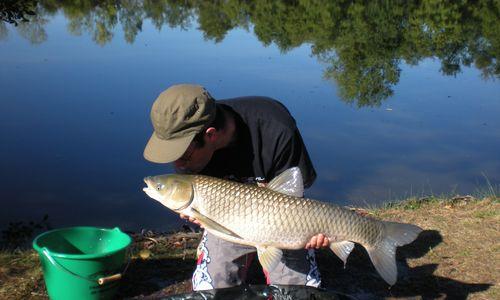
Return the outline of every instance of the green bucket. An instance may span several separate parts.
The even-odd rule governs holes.
[[[45,282],[50,299],[109,299],[113,298],[119,286],[119,281],[128,266],[129,259],[127,249],[132,239],[118,228],[109,229],[90,227],[72,227],[53,230],[41,234],[34,239],[33,246],[40,256]]]

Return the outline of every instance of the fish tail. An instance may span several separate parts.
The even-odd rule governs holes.
[[[376,269],[383,279],[391,286],[395,284],[397,280],[397,269],[395,256],[396,252],[396,247],[405,245],[410,243],[416,239],[418,235],[422,230],[420,227],[414,225],[392,222],[383,222],[383,235],[381,240],[377,244],[366,247],[366,249]]]

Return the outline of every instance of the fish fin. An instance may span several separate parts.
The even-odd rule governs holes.
[[[205,216],[195,209],[191,207],[192,216],[202,224],[205,228],[215,230],[224,234],[238,239],[242,239],[241,237],[229,229],[209,218]]]
[[[354,247],[354,243],[349,241],[343,241],[339,242],[335,242],[330,244],[330,248],[343,262],[345,267],[347,259]]]
[[[396,247],[408,244],[415,240],[418,235],[422,230],[420,227],[414,225],[392,222],[383,222],[384,226],[384,236],[382,240],[374,246],[366,247],[366,249],[376,269],[383,279],[391,286],[395,284],[397,280],[397,269],[395,256],[396,252]]]
[[[300,168],[296,167],[293,167],[286,170],[279,175],[274,178],[266,187],[274,191],[282,193],[288,195],[298,197],[303,197],[304,191],[303,180]]]
[[[273,247],[269,247],[257,246],[258,259],[263,268],[264,269],[268,272],[270,272],[274,270],[277,266],[281,260],[283,253],[281,249]]]

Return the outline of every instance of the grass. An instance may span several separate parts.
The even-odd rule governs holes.
[[[479,211],[474,213],[474,217],[482,219],[494,218],[494,217],[498,216],[499,212],[497,211]]]
[[[410,268],[433,264],[437,267],[426,275],[440,282],[440,286],[450,286],[448,297],[453,298],[494,299],[499,292],[500,275],[498,270],[500,266],[500,207],[498,194],[488,193],[486,197],[480,200],[471,196],[461,197],[457,196],[446,199],[432,199],[416,206],[413,199],[409,204],[403,203],[392,208],[379,210],[377,215],[381,218],[418,224],[426,230],[415,243],[405,247],[418,246],[419,241],[424,242],[422,238],[434,232],[434,243],[430,242],[432,250],[419,257],[407,260]],[[422,282],[422,277],[417,279]],[[429,235],[429,240],[433,239]]]
[[[479,184],[478,186],[471,195],[462,196],[458,195],[453,191],[447,194],[433,195],[435,194],[424,196],[423,193],[417,196],[413,192],[413,188],[408,197],[404,199],[397,199],[394,201],[384,203],[379,207],[369,207],[370,210],[374,212],[380,212],[386,209],[397,208],[405,210],[413,210],[420,209],[428,204],[439,203],[447,203],[448,205],[452,205],[457,202],[464,201],[468,201],[476,199],[491,199],[498,202],[500,198],[500,185],[493,185],[488,178],[486,174],[482,173],[485,181],[483,184]]]
[[[471,196],[437,197],[425,197],[409,199],[400,203],[388,204],[381,208],[358,209],[358,212],[386,220],[416,224],[424,228],[418,239],[410,245],[398,248],[397,257],[399,276],[397,284],[390,289],[377,274],[363,248],[357,246],[349,258],[345,270],[342,262],[328,250],[320,250],[317,257],[325,288],[362,298],[405,299],[498,299],[500,295],[500,205],[497,191],[491,187],[475,195],[487,195],[481,199]],[[190,278],[195,265],[195,249],[199,239],[199,233],[178,233],[171,234],[133,234],[132,260],[129,269],[122,280],[118,298],[140,298],[144,296],[153,299],[191,290]],[[36,253],[32,250],[0,251],[0,299],[47,299],[41,270]],[[262,280],[259,269],[255,267],[251,277],[257,283]]]
[[[5,250],[5,251],[0,252],[0,299],[35,299],[40,297],[45,298],[46,294],[41,267],[38,259],[38,255],[33,251],[20,250],[12,251]]]

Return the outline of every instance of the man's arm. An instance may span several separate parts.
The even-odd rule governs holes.
[[[303,178],[304,188],[310,187],[316,179],[316,173],[305,146],[302,138],[298,129],[295,128],[281,134],[281,147],[278,147],[278,152],[275,156],[273,169],[267,174],[269,179],[272,179],[288,169],[292,167],[299,167]]]

